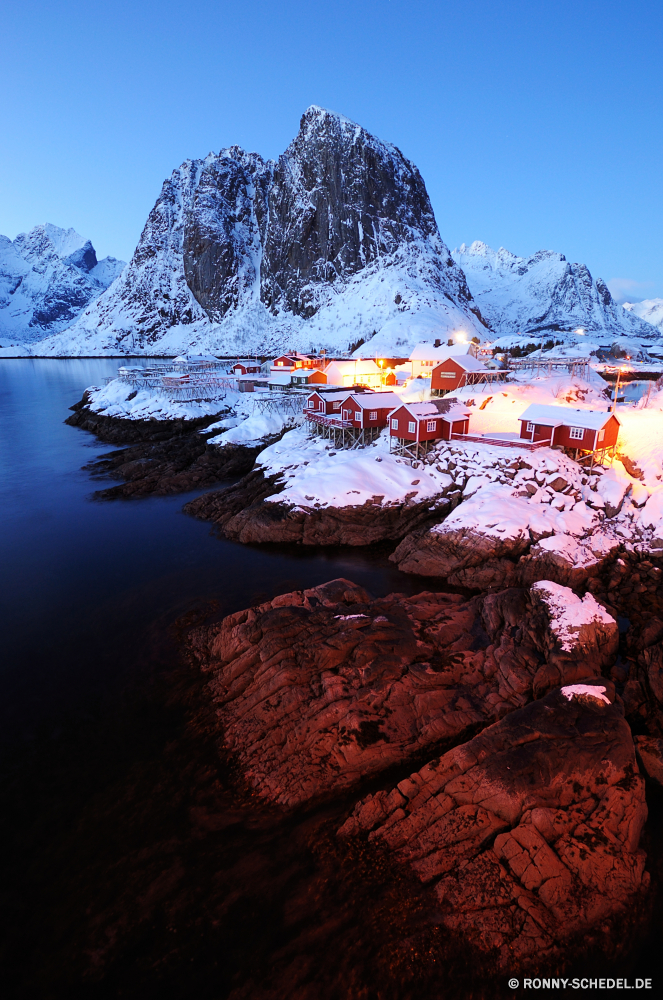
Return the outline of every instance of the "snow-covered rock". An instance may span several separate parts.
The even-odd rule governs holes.
[[[452,257],[465,273],[471,293],[484,317],[498,337],[519,335],[541,338],[564,339],[564,333],[571,335],[579,327],[586,335],[580,340],[585,350],[592,335],[654,338],[657,332],[634,311],[628,312],[614,301],[605,283],[600,279],[594,279],[585,265],[568,262],[563,254],[550,251],[540,251],[528,258],[520,258],[502,247],[497,252],[479,240],[469,246],[463,244],[452,252]]]
[[[650,324],[659,328],[659,330],[663,330],[663,298],[655,298],[653,299],[648,299],[635,303],[631,303],[627,302],[623,303],[623,308],[629,312]]]
[[[266,161],[235,146],[183,164],[165,181],[131,262],[119,281],[79,318],[72,328],[44,347],[52,353],[83,354],[138,350],[150,354],[176,353],[185,347],[228,354],[289,348],[347,350],[350,344],[373,338],[371,351],[406,354],[417,341],[445,336],[462,328],[469,336],[486,334],[463,274],[440,237],[425,185],[416,167],[393,146],[379,140],[348,119],[314,106],[303,115],[298,135],[278,161]]]
[[[92,244],[72,229],[65,230],[50,224],[37,226],[27,234],[19,234],[14,241],[0,235],[0,346],[7,348],[9,343],[32,344],[68,327],[87,305],[104,291],[122,271],[125,263],[110,256],[99,262]]]

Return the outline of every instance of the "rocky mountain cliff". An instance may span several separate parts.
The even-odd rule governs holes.
[[[298,135],[278,161],[266,161],[235,146],[200,160],[187,161],[168,178],[149,216],[133,258],[120,280],[49,348],[55,352],[92,353],[113,349],[168,353],[187,346],[221,353],[287,347],[348,349],[349,344],[376,336],[372,350],[403,351],[418,340],[462,329],[470,335],[486,333],[461,269],[457,268],[439,234],[425,185],[416,167],[395,147],[382,142],[348,119],[313,106],[302,117]]]
[[[652,299],[646,299],[636,303],[624,302],[623,308],[639,318],[656,327],[663,332],[663,298],[654,298]]]
[[[50,224],[37,226],[28,233],[17,236],[15,241],[0,235],[0,347],[14,342],[23,344],[37,342],[68,327],[88,304],[102,293],[121,272],[125,263],[110,257],[98,262],[93,245],[71,229],[65,230]]]
[[[468,246],[464,244],[452,252],[453,259],[464,271],[472,294],[484,317],[498,338],[519,333],[536,336],[569,333],[581,327],[588,333],[620,337],[655,337],[657,332],[652,326],[614,301],[604,281],[593,278],[586,265],[568,262],[563,254],[550,251],[540,251],[528,258],[518,257],[502,247],[497,252],[478,240]]]

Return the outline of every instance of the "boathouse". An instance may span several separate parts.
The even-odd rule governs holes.
[[[550,447],[574,451],[576,456],[599,456],[601,462],[609,450],[613,455],[618,438],[620,422],[616,415],[608,411],[574,409],[570,407],[540,404],[530,404],[520,417],[520,438],[532,442],[548,442]]]
[[[400,404],[400,398],[392,392],[355,392],[349,393],[345,390],[331,392],[315,392],[308,397],[304,410],[311,434],[318,434],[333,441],[335,447],[352,449],[365,446],[375,440],[388,423],[389,413]]]
[[[466,386],[505,380],[507,370],[486,367],[484,362],[470,354],[448,357],[433,368],[431,379],[431,394],[438,396],[443,396],[447,393]]]
[[[390,439],[390,451],[415,459],[421,458],[440,440],[449,441],[453,435],[466,435],[469,431],[470,412],[459,404],[457,400],[441,399],[432,399],[426,402],[402,404],[389,415]]]
[[[450,357],[476,356],[477,348],[473,342],[463,342],[450,345],[442,345],[438,339],[435,343],[421,342],[414,347],[410,355],[411,371],[412,378],[420,375],[429,376],[436,365]]]

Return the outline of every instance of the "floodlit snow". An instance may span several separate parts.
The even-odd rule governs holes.
[[[389,453],[388,435],[384,432],[374,446],[352,451],[330,449],[328,441],[319,437],[309,438],[306,427],[302,426],[285,434],[281,441],[264,450],[256,460],[267,476],[282,472],[286,485],[285,490],[278,494],[278,501],[303,507],[318,506],[346,507],[363,504],[374,499],[381,504],[398,503],[408,500],[415,502],[436,497],[442,490],[452,485],[452,478],[434,468],[414,469],[406,462]]]
[[[540,595],[548,609],[550,617],[550,628],[560,641],[563,650],[571,651],[576,646],[578,635],[583,626],[596,622],[607,625],[616,625],[615,621],[595,599],[589,592],[582,599],[569,588],[546,580],[534,583],[531,589]]]
[[[609,705],[611,704],[610,700],[605,694],[606,689],[604,686],[596,685],[575,684],[562,687],[561,692],[566,699],[570,701],[575,697],[582,696],[588,696]]]

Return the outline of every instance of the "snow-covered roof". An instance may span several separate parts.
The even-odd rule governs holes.
[[[426,402],[412,403],[403,404],[408,411],[418,419],[422,419],[430,417],[441,417],[446,420],[451,422],[464,419],[470,417],[470,412],[460,405],[445,408],[440,406],[441,400],[431,400]]]
[[[279,372],[277,370],[277,373],[270,376],[268,380],[269,384],[280,384],[278,385],[290,384],[291,380],[291,374],[289,371]]]
[[[413,349],[410,355],[410,361],[425,360],[437,360],[442,361],[452,356],[454,357],[467,355],[470,350],[470,343],[465,343],[457,344],[450,346],[448,345],[435,347],[431,342],[419,342]]]
[[[484,363],[470,354],[453,355],[453,361],[467,371],[480,372],[486,372],[493,371],[495,370],[486,368]],[[449,355],[441,360],[440,363],[449,359],[450,355]]]
[[[579,427],[592,430],[599,430],[604,427],[610,417],[614,416],[620,422],[618,417],[608,411],[582,410],[564,406],[558,406],[534,403],[529,405],[524,412],[520,415],[519,420],[550,426],[559,426],[563,425]]]
[[[369,393],[351,394],[353,401],[359,405],[362,409],[370,410],[390,407],[395,408],[401,405],[401,398],[396,394],[392,392],[377,392],[375,393]]]

